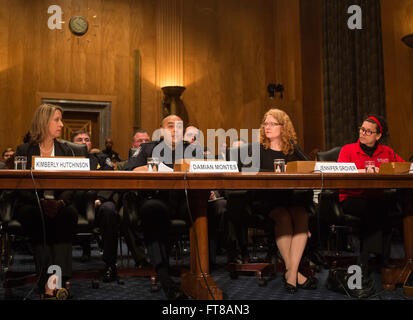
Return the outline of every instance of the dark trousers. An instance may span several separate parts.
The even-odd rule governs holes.
[[[139,211],[142,219],[142,224],[145,244],[147,248],[150,260],[156,270],[163,267],[166,268],[169,266],[168,245],[168,238],[170,222],[170,210],[166,203],[160,199],[144,199],[141,204]]]
[[[139,210],[142,221],[144,240],[150,260],[156,271],[165,270],[169,267],[169,239],[170,235],[171,219],[175,219],[184,220],[189,226],[189,218],[186,206],[186,202],[181,198],[177,201],[168,201],[164,199],[154,198],[141,200]],[[220,200],[213,203],[208,209],[208,216],[209,236],[213,239],[217,239],[218,234],[224,229],[224,213],[226,210],[226,200]]]
[[[34,255],[37,273],[40,275],[39,287],[42,292],[44,290],[44,286],[47,280],[47,270],[50,265],[57,265],[61,267],[63,277],[70,277],[72,272],[72,243],[77,223],[77,211],[74,206],[70,205],[62,208],[54,218],[50,218],[44,214],[45,238],[45,244],[44,242],[42,220],[40,211],[38,207],[33,205],[25,204],[16,208],[15,217],[22,225],[23,233],[28,235],[34,246]]]
[[[139,210],[140,215],[141,215],[144,240],[150,260],[156,271],[160,273],[161,278],[167,275],[167,271],[169,267],[169,239],[171,219],[181,219],[187,221],[187,213],[184,202],[175,202],[172,206],[171,202],[164,199],[157,198],[141,199]]]
[[[388,216],[388,209],[389,203],[384,199],[372,199],[348,198],[342,202],[343,212],[360,218],[360,230],[359,234],[360,240],[360,254],[359,263],[363,265],[367,265],[370,253],[376,253],[381,255],[385,258],[389,257],[391,227]]]
[[[116,264],[117,256],[118,233],[120,221],[120,216],[118,213],[115,203],[111,201],[107,201],[100,206],[97,211],[96,222],[100,230],[102,236],[103,248],[103,260],[108,266]]]

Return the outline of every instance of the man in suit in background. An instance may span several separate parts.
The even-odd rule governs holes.
[[[132,148],[139,148],[139,146],[143,143],[145,143],[150,142],[150,138],[148,133],[146,130],[140,129],[135,131],[132,137]]]

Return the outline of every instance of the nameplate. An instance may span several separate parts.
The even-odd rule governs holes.
[[[286,167],[286,172],[289,173],[312,173],[314,170],[316,161],[294,161],[292,162],[288,162],[287,166]]]
[[[316,162],[314,169],[315,173],[319,172],[328,173],[358,173],[358,170],[355,164],[353,163],[330,162]]]
[[[34,157],[32,162],[34,170],[47,171],[90,171],[90,162],[88,158],[66,157]]]
[[[413,163],[409,162],[389,162],[387,163],[383,163],[380,165],[379,172],[381,174],[404,174],[413,173]]]
[[[239,172],[237,162],[235,161],[191,161],[190,164],[189,168],[189,172],[198,173],[203,173],[234,172]]]

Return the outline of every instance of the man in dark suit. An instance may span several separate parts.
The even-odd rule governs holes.
[[[117,279],[117,266],[116,268],[118,232],[121,218],[118,212],[118,195],[111,190],[102,190],[97,192],[93,191],[81,191],[76,193],[77,204],[81,213],[85,213],[86,210],[85,205],[88,196],[93,192],[96,196],[94,203],[96,210],[96,223],[100,230],[102,236],[103,252],[103,260],[105,263],[105,270],[103,278],[103,282],[110,282]],[[72,134],[72,142],[80,144],[86,144],[88,151],[88,157],[90,161],[91,170],[114,170],[111,160],[105,153],[90,153],[92,148],[90,134],[86,131],[77,131]],[[84,248],[83,258],[85,261],[88,254],[90,258],[90,244],[88,243]]]
[[[184,191],[160,190],[155,191],[141,192],[138,200],[139,212],[141,216],[145,243],[149,254],[150,260],[159,276],[161,285],[168,299],[185,299],[186,297],[183,293],[178,285],[170,278],[169,269],[168,237],[170,222],[171,219],[182,219],[187,220],[188,217]],[[141,144],[139,148],[129,160],[125,167],[125,170],[143,171],[148,171],[147,158],[152,157],[159,158],[159,163],[173,169],[175,161],[185,158],[203,158],[203,150],[198,146],[194,146],[183,140],[183,128],[182,119],[175,115],[170,115],[163,119],[160,131],[163,140]]]

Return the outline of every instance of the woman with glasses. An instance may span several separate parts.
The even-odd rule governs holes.
[[[284,276],[284,287],[288,293],[294,294],[298,288],[305,289],[315,289],[317,285],[317,278],[307,277],[300,273],[298,269],[308,239],[308,222],[309,214],[306,208],[312,203],[313,191],[305,191],[298,193],[292,190],[260,190],[250,193],[252,204],[252,212],[268,218],[273,222],[272,226],[277,246],[284,261],[286,269]],[[292,123],[288,115],[280,109],[271,109],[264,114],[260,130],[260,171],[274,172],[274,159],[284,159],[285,163],[303,160],[297,153],[292,142],[296,143],[297,137]],[[241,216],[246,207],[245,201],[229,201],[227,210],[231,223],[241,227],[234,230],[242,230]],[[238,234],[237,239],[240,243],[241,254],[245,255],[247,241],[242,240],[242,235]]]
[[[383,258],[387,257],[389,248],[385,246],[387,241],[389,232],[388,228],[389,224],[386,221],[389,203],[385,198],[383,192],[376,190],[340,190],[339,197],[344,213],[359,217],[361,223],[359,264],[362,268],[366,282],[368,277],[368,262],[370,253],[376,253]],[[404,162],[404,160],[389,147],[382,144],[382,140],[387,136],[387,124],[384,118],[376,115],[366,117],[359,129],[359,140],[355,143],[344,145],[339,155],[338,162],[355,163],[360,172],[366,172],[366,161],[374,162],[374,166],[372,172],[378,172],[381,164],[389,162]]]

